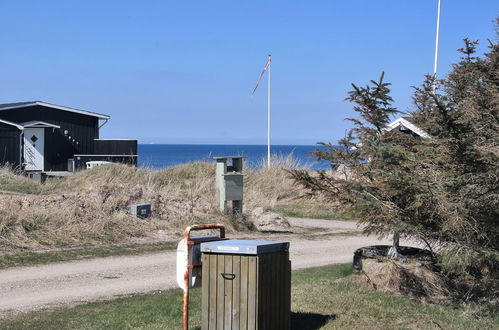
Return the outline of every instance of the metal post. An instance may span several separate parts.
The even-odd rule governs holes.
[[[267,152],[267,164],[270,169],[270,165],[271,159],[270,161],[271,154],[270,150],[271,136],[271,54],[268,54],[269,58],[268,77],[268,125]]]
[[[437,18],[436,35],[435,48],[434,67],[434,77],[435,81],[433,83],[433,92],[435,92],[436,88],[437,71],[438,57],[439,37],[440,16],[441,1],[442,0],[438,0]]]
[[[188,330],[189,318],[189,306],[188,308],[189,302],[189,246],[188,242],[190,239],[190,235],[191,227],[187,227],[184,233],[185,248],[186,268],[184,274],[184,281],[183,304],[183,330]]]
[[[220,224],[204,224],[200,225],[195,225],[187,227],[184,232],[186,267],[184,274],[184,281],[183,304],[183,330],[188,330],[189,326],[189,271],[190,269],[194,269],[196,267],[201,267],[198,265],[190,264],[189,255],[189,245],[198,244],[202,242],[206,242],[216,240],[221,240],[225,239],[225,227]],[[204,230],[208,229],[219,229],[220,233],[218,238],[211,238],[203,240],[197,240],[194,242],[191,240],[190,235],[191,231]]]

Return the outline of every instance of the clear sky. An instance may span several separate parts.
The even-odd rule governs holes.
[[[351,124],[342,120],[353,114],[352,105],[344,101],[351,83],[364,84],[386,71],[386,80],[393,83],[393,95],[399,110],[408,110],[411,102],[411,86],[420,84],[424,74],[432,72],[435,36],[437,0],[279,1],[262,0],[242,1],[136,1],[0,0],[0,103],[39,100],[112,115],[100,133],[103,138],[137,138],[143,143],[183,143],[266,144],[266,82],[251,98],[251,92],[264,65],[268,52],[273,54],[272,78],[273,142],[277,144],[312,144],[318,141],[336,141]],[[481,51],[486,50],[486,38],[494,38],[494,20],[499,11],[499,2],[490,0],[442,0],[439,71],[443,75],[459,57],[455,49],[462,47],[462,38],[482,39]]]

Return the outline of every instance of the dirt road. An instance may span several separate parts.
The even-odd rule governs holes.
[[[111,257],[80,261],[58,263],[39,266],[13,268],[0,271],[0,316],[7,313],[28,311],[44,308],[112,298],[123,295],[167,289],[176,287],[175,277],[176,253],[172,251],[136,256]],[[304,268],[337,263],[345,263],[352,261],[352,252],[359,247],[376,244],[387,244],[389,241],[381,241],[373,237],[366,237],[358,234],[355,222],[308,219],[291,219],[292,229],[300,233],[269,234],[263,238],[269,240],[283,240],[290,241],[290,255],[294,269]]]

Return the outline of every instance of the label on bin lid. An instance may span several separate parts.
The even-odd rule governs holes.
[[[221,251],[239,251],[239,247],[233,246],[217,246],[217,249]]]
[[[201,252],[208,253],[240,254],[258,255],[259,254],[275,252],[282,251],[287,251],[289,248],[289,243],[287,242],[259,241],[247,240],[224,240],[226,241],[207,242],[201,244]]]

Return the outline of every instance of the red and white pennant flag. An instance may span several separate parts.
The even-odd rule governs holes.
[[[269,53],[268,59],[263,70],[262,71],[257,83],[252,93],[252,95],[254,94],[258,87],[263,76],[269,67],[271,62],[271,56]]]

